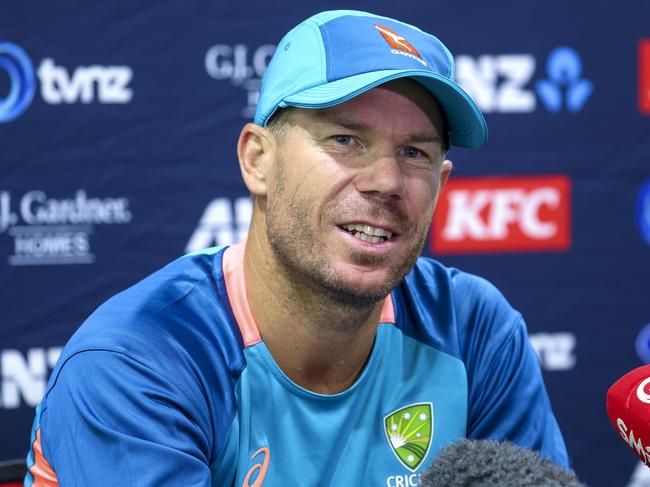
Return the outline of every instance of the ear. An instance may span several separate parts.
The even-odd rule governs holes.
[[[238,157],[241,171],[244,182],[251,193],[255,196],[265,196],[267,189],[267,179],[269,168],[274,158],[274,154],[276,146],[274,136],[266,129],[258,125],[251,123],[247,123],[243,128],[240,134],[237,147]]]
[[[441,167],[440,182],[440,189],[442,189],[446,183],[453,169],[453,165],[452,161],[448,160],[444,160]]]

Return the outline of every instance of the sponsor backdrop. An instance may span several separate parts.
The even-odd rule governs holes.
[[[594,1],[521,3],[505,1],[478,2],[438,0],[319,2],[209,2],[204,0],[101,3],[4,0],[0,8],[0,330],[0,461],[25,457],[33,412],[64,343],[89,313],[105,299],[187,251],[244,238],[252,205],[239,176],[235,150],[238,131],[254,114],[261,77],[281,35],[305,17],[325,8],[357,8],[400,18],[437,34],[457,56],[456,77],[484,110],[490,129],[490,143],[481,151],[451,150],[456,170],[440,201],[425,253],[493,281],[526,318],[575,470],[590,486],[645,485],[647,474],[609,424],[604,405],[606,388],[627,371],[650,360],[650,4],[644,1]]]

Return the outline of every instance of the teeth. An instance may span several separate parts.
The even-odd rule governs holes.
[[[355,224],[349,224],[342,227],[349,231],[354,232],[355,237],[360,238],[356,235],[360,234],[364,234],[368,237],[382,237],[388,239],[392,237],[392,232],[379,228],[367,225]],[[382,239],[378,241],[384,241]]]
[[[380,243],[384,241],[384,237],[370,236],[360,232],[356,232],[353,236],[357,238],[371,243]]]

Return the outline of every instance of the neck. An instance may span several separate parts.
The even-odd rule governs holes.
[[[256,225],[253,219],[247,243],[244,262],[244,268],[250,308],[265,344],[284,373],[300,386],[318,393],[329,394],[340,392],[351,386],[360,374],[371,352],[383,302],[362,306],[356,306],[335,301],[323,293],[306,287],[304,283],[294,281],[274,256],[264,233],[259,231],[261,225]]]

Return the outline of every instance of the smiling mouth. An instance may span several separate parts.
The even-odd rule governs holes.
[[[340,227],[358,239],[364,241],[371,243],[382,243],[390,239],[393,235],[393,233],[384,229],[368,225],[356,224],[347,224]]]

